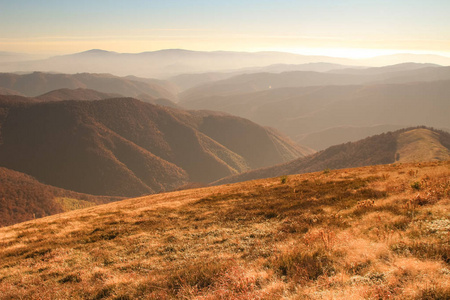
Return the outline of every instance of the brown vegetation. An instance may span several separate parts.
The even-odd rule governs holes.
[[[0,299],[9,299],[253,299],[448,299],[450,295],[450,235],[450,161],[414,164],[400,164],[321,172],[254,181],[222,186],[180,191],[127,200],[53,216],[0,229]],[[413,182],[420,182],[418,189],[410,187]]]
[[[107,197],[87,195],[65,190],[42,184],[35,179],[25,174],[0,167],[0,227],[47,216],[72,210],[115,201],[122,199],[118,197]]]
[[[148,104],[132,98],[120,98],[97,101],[66,101],[30,104],[13,102],[0,102],[0,165],[33,176],[42,182],[74,191],[98,195],[135,196],[174,189],[189,182],[210,182],[239,172],[292,160],[302,155],[302,149],[280,134],[240,118],[213,112],[191,112]],[[228,136],[222,123],[233,129],[234,136]],[[240,144],[249,145],[243,149]]]
[[[357,167],[393,163],[397,161],[402,162],[413,162],[426,161],[447,160],[450,156],[450,134],[447,132],[425,127],[419,127],[415,128],[408,128],[372,136],[356,142],[342,144],[330,147],[315,154],[286,163],[271,167],[251,171],[221,179],[213,184],[220,184],[238,182],[248,180],[294,174],[312,172],[328,169],[335,169]]]
[[[102,93],[95,90],[89,89],[78,88],[76,89],[63,88],[54,90],[34,98],[39,100],[47,102],[52,101],[75,100],[88,100],[86,101],[98,100],[121,97],[122,96],[118,94],[106,93]]]

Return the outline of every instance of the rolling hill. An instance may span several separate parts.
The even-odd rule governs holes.
[[[112,93],[105,93],[99,92],[95,90],[90,89],[78,88],[74,89],[64,88],[50,91],[50,92],[34,97],[28,97],[28,100],[20,98],[27,98],[26,97],[17,92],[17,93],[11,90],[5,89],[0,88],[0,99],[14,99],[11,97],[6,97],[10,95],[21,96],[14,98],[18,101],[26,101],[30,102],[34,101],[41,102],[62,101],[69,100],[82,100],[87,101],[100,100],[123,97],[123,95],[116,94]],[[134,98],[145,102],[157,105],[173,107],[176,108],[181,108],[172,101],[168,99],[163,98],[159,98],[145,94],[140,94]]]
[[[223,111],[249,119],[259,124],[273,127],[286,134],[299,143],[308,134],[315,133],[335,128],[340,128],[340,140],[337,135],[333,139],[320,141],[318,149],[323,149],[332,145],[354,140],[353,127],[369,127],[390,125],[403,127],[425,125],[437,128],[450,128],[450,119],[446,116],[450,115],[450,105],[446,96],[450,94],[450,86],[449,81],[433,81],[431,82],[419,82],[399,84],[385,84],[334,86],[291,87],[274,89],[236,95],[217,95],[183,101],[179,105],[192,109],[207,109]],[[313,143],[306,145],[313,148],[318,144]],[[344,133],[347,127],[349,133]],[[369,135],[371,130],[366,130]]]
[[[204,111],[192,112],[148,104],[132,98],[119,98],[95,101],[66,101],[39,103],[27,103],[12,101],[0,101],[0,166],[28,174],[44,183],[74,191],[97,195],[136,196],[174,189],[189,182],[210,182],[232,174],[280,163],[311,153],[309,149],[300,147],[273,130],[262,127],[250,121],[224,114]]]
[[[53,101],[76,100],[84,100],[89,101],[96,100],[100,100],[112,98],[117,98],[123,96],[117,94],[107,93],[103,93],[90,89],[86,89],[80,88],[74,89],[62,88],[64,89],[59,89],[51,91],[42,95],[33,98],[46,102]]]
[[[293,174],[313,172],[325,170],[357,167],[384,164],[429,161],[441,161],[450,159],[450,133],[438,130],[422,127],[424,128],[409,128],[381,134],[366,138],[360,141],[333,146],[309,156],[276,166],[255,170],[221,179],[213,184],[222,184]]]
[[[2,87],[0,87],[0,95],[10,95],[25,96],[19,92],[18,92],[14,90]]]
[[[76,209],[84,208],[119,200],[123,198],[117,197],[94,196],[70,191],[43,184],[28,175],[1,167],[0,168],[0,227],[22,222],[36,218],[39,218]]]
[[[4,104],[8,103],[12,103],[11,104],[23,102],[28,103],[39,102],[37,99],[30,97],[21,96],[17,95],[4,95],[0,94],[0,102]]]
[[[381,66],[383,67],[359,68],[335,68],[327,71],[331,73],[341,74],[364,75],[378,75],[388,73],[401,72],[405,72],[403,71],[409,72],[414,71],[420,69],[438,67],[443,67],[440,65],[428,63],[415,63],[410,62],[406,63],[403,63],[391,65]]]
[[[448,234],[450,227],[449,161],[428,163],[387,165],[289,176],[285,181],[275,178],[208,188],[188,190],[130,199],[34,220],[0,229],[0,298],[7,299],[279,299],[448,299],[450,295],[450,242]]]
[[[360,84],[366,82],[365,78],[356,75],[338,74],[326,73],[307,71],[291,71],[293,72],[271,73],[259,73],[238,75],[227,79],[216,81],[202,85],[186,90],[180,94],[180,103],[187,105],[194,101],[202,100],[209,97],[232,96],[246,94],[254,92],[265,91],[278,88],[291,87],[323,86],[328,85],[343,85]]]
[[[296,71],[273,73],[266,72],[237,75],[227,79],[219,80],[194,87],[185,91],[180,94],[180,100],[187,103],[191,101],[199,100],[206,97],[217,96],[225,96],[236,95],[287,87],[327,86],[330,85],[356,85],[379,84],[383,83],[387,84],[417,82],[424,82],[444,80],[450,80],[450,67],[426,64],[416,64],[411,63],[397,65],[373,68],[361,69],[343,69],[332,72]]]
[[[328,63],[308,63],[304,64],[275,64],[263,67],[245,68],[232,71],[224,72],[195,73],[189,74],[182,74],[169,78],[168,80],[176,84],[179,88],[181,92],[188,89],[204,84],[212,82],[227,79],[239,75],[255,73],[279,73],[293,71],[304,71],[325,72],[342,69],[354,69],[347,66]]]
[[[115,76],[108,74],[92,74],[88,73],[68,74],[33,72],[33,73],[21,75],[10,73],[0,73],[0,87],[11,89],[30,97],[35,97],[47,93],[51,91],[65,88],[70,89],[78,89],[78,88],[95,90],[102,93],[108,93],[117,94],[129,97],[135,97],[142,94],[146,94],[158,98],[176,99],[176,92],[166,88],[172,85],[166,84],[161,84],[161,81],[149,79],[145,82],[141,80],[133,80],[128,78]]]

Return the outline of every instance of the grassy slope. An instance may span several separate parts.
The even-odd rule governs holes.
[[[0,229],[0,299],[64,299],[68,298],[105,299],[385,299],[448,299],[450,295],[450,236],[450,161],[415,164],[399,164],[296,175],[193,190],[188,190],[137,198],[53,216]]]
[[[431,161],[436,160],[450,160],[450,150],[443,146],[439,140],[439,134],[435,132],[422,128],[417,129],[406,132],[401,133],[397,139],[397,151],[400,157],[399,162]]]
[[[91,206],[95,205],[119,200],[124,198],[115,197],[95,196],[86,194],[82,194],[66,190],[43,184],[32,177],[22,173],[0,167],[0,226],[4,226],[26,221],[31,219]]]
[[[447,160],[450,152],[450,134],[446,132],[424,127],[417,128],[408,128],[372,136],[356,142],[348,143],[332,146],[313,155],[297,159],[290,162],[266,168],[254,170],[220,179],[212,184],[221,184],[293,174],[312,172],[328,169],[335,169],[356,167],[394,163],[398,157],[403,162],[412,162],[442,160]]]

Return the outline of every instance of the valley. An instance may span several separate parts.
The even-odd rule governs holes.
[[[185,1],[40,1],[2,1],[0,13],[0,300],[282,300],[450,300],[450,17],[450,1],[290,1]]]
[[[430,299],[446,299],[450,296],[449,276],[450,134],[449,67],[428,63],[404,63],[390,66],[362,67],[349,60],[345,64],[313,62],[301,64],[283,63],[261,66],[256,61],[245,68],[200,70],[195,73],[181,73],[173,69],[163,77],[149,78],[126,74],[114,75],[92,68],[97,73],[0,73],[0,299],[349,299]],[[116,54],[93,51],[76,56],[77,66],[83,66],[95,57]],[[169,52],[161,53],[173,59],[179,52]]]
[[[449,160],[448,136],[450,105],[447,99],[450,74],[447,67],[428,63],[408,63],[379,67],[358,67],[333,63],[307,63],[303,64],[279,64],[210,73],[184,74],[164,79],[94,73],[69,74],[37,72],[25,74],[0,73],[0,166],[24,173],[41,184],[96,196],[121,197],[134,197],[186,188],[333,169],[405,162]],[[22,215],[27,217],[14,221],[18,214],[4,209],[9,224],[40,216],[66,211],[59,204],[51,204],[58,209],[47,209],[45,214],[33,206],[27,207]],[[7,208],[14,202],[14,194],[6,193],[3,199]],[[55,196],[48,195],[41,200],[53,203]]]

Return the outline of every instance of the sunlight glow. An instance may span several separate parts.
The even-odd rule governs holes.
[[[410,50],[388,49],[373,49],[351,48],[288,48],[282,48],[280,49],[272,49],[275,51],[287,52],[292,53],[304,55],[313,55],[334,57],[338,57],[356,59],[372,58],[373,57],[385,55],[390,55],[407,53],[416,54],[432,54],[450,57],[450,52],[426,51]]]

